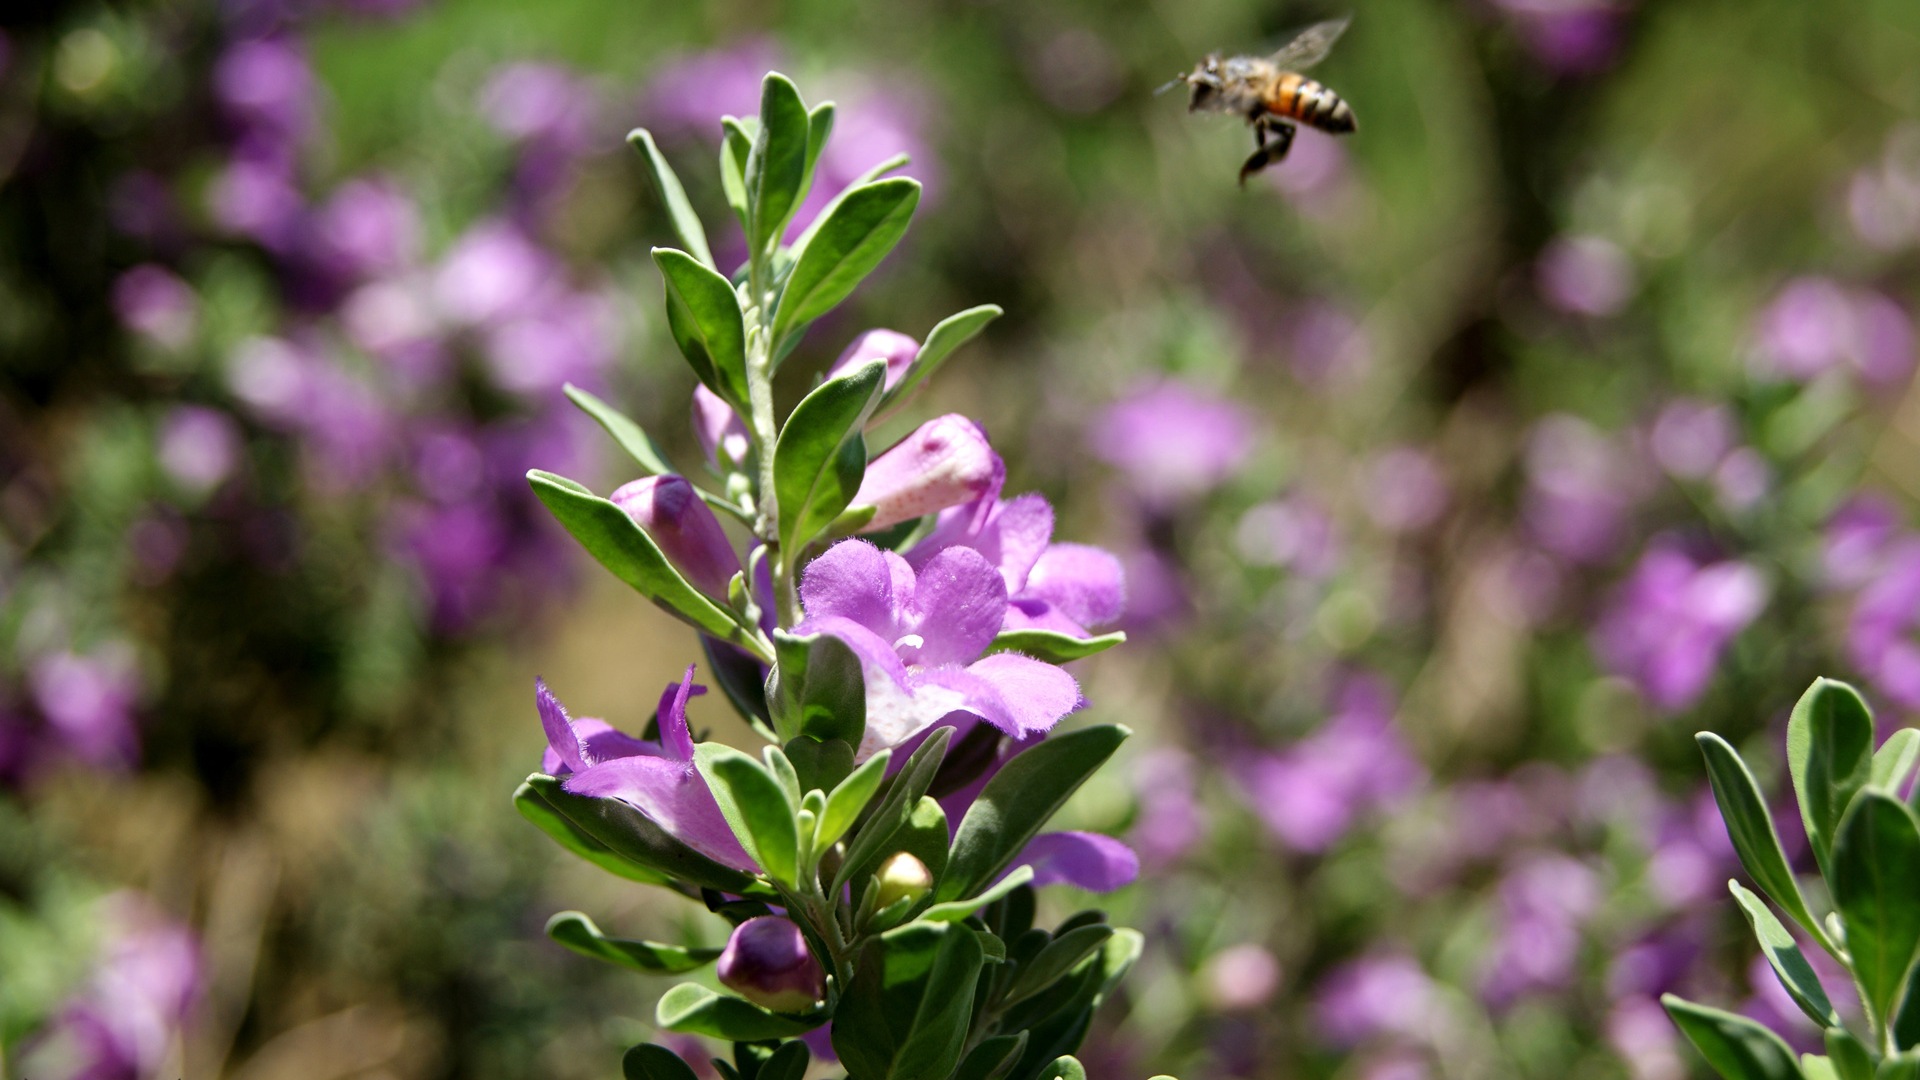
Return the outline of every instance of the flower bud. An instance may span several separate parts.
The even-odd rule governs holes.
[[[916,903],[933,888],[933,877],[923,862],[909,852],[900,851],[883,862],[877,872],[878,890],[876,909],[882,910],[903,898]]]
[[[881,529],[997,492],[1005,478],[1004,464],[991,447],[984,432],[973,421],[954,413],[929,421],[871,463],[852,503],[853,507],[876,506],[876,515],[862,528],[868,531]]]
[[[738,465],[744,461],[751,445],[746,426],[731,405],[703,385],[698,385],[692,394],[692,427],[709,461],[717,466],[724,464]]]
[[[829,369],[828,377],[832,378],[850,371],[874,359],[886,360],[884,388],[891,391],[906,374],[918,356],[920,344],[910,337],[892,330],[876,329],[867,332],[854,340]]]
[[[688,481],[676,475],[647,477],[621,486],[610,498],[649,534],[665,555],[692,585],[714,599],[725,600],[732,577],[740,571],[739,559],[715,516]]]
[[[807,1011],[825,996],[824,974],[797,925],[782,916],[767,915],[747,920],[734,930],[718,961],[717,971],[720,982],[746,999],[772,1011],[790,1013]]]

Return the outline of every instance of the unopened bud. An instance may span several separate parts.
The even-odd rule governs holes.
[[[827,374],[829,378],[848,372],[874,359],[882,359],[887,362],[883,389],[892,390],[906,374],[918,356],[920,344],[911,337],[892,330],[877,329],[866,332],[854,340],[834,363]]]
[[[948,414],[925,423],[871,463],[852,503],[853,507],[875,506],[875,516],[861,528],[866,531],[881,529],[971,501],[998,490],[1005,478],[1004,465],[977,424],[958,414]]]
[[[718,961],[717,972],[721,983],[748,1000],[774,1012],[795,1013],[813,1008],[825,995],[824,973],[797,925],[782,916],[766,915],[747,920],[734,930]]]
[[[745,425],[731,405],[703,385],[694,389],[692,401],[692,426],[709,462],[717,466],[726,465],[737,466],[744,462],[751,444]]]
[[[924,863],[912,854],[902,850],[883,862],[877,872],[878,890],[875,909],[882,910],[903,899],[916,902],[928,894],[934,884],[932,875]]]
[[[682,477],[669,475],[643,478],[621,486],[610,498],[649,534],[665,555],[692,585],[710,597],[725,600],[731,579],[741,570],[739,559],[713,512],[705,505],[692,485]]]

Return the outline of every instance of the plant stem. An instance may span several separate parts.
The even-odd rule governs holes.
[[[775,487],[774,452],[779,433],[774,411],[772,383],[773,362],[771,272],[772,243],[767,249],[754,251],[749,258],[746,351],[746,377],[749,399],[749,425],[759,450],[756,535],[772,550],[771,568],[778,624],[789,627],[798,622],[798,603],[792,580],[792,555],[781,548],[779,533],[779,509]]]

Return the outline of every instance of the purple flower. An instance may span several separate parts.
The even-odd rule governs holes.
[[[203,406],[181,405],[175,407],[162,422],[158,438],[157,456],[163,470],[180,488],[200,496],[219,486],[237,468],[242,450],[242,435],[238,424],[228,413]]]
[[[1032,884],[1035,888],[1056,884],[1068,884],[1088,891],[1109,892],[1132,883],[1139,874],[1139,859],[1130,848],[1118,840],[1091,832],[1064,831],[1037,835],[1022,851],[1014,864],[1031,866],[1034,873]]]
[[[1827,522],[1823,539],[1822,567],[1827,583],[1842,588],[1858,587],[1870,581],[1880,572],[1890,544],[1899,535],[1899,513],[1885,497],[1868,493],[1854,496],[1839,508]]]
[[[517,227],[501,220],[485,221],[470,228],[442,260],[432,286],[439,310],[456,323],[470,325],[488,324],[531,311],[546,290],[556,287],[560,274],[555,259]]]
[[[1535,285],[1542,297],[1555,308],[1571,314],[1600,317],[1617,314],[1631,298],[1635,285],[1635,275],[1631,260],[1619,246],[1603,238],[1592,236],[1567,236],[1556,239],[1543,250],[1535,267]]]
[[[1005,480],[1005,466],[978,425],[960,414],[950,414],[928,421],[870,463],[851,505],[877,509],[862,531],[880,530],[965,503],[996,497]]]
[[[578,147],[590,141],[598,109],[595,95],[585,81],[561,66],[521,61],[505,66],[491,75],[479,93],[479,108],[494,129],[512,139],[537,142],[548,149]]]
[[[661,65],[647,87],[643,112],[647,125],[660,135],[719,135],[718,115],[751,116],[758,113],[762,76],[779,65],[779,48],[770,38],[746,38],[722,48],[690,56]]]
[[[27,682],[34,701],[62,748],[71,756],[93,767],[121,768],[133,764],[139,753],[138,723],[134,711],[141,687],[131,654],[123,648],[108,647],[85,655],[64,651],[40,656],[29,665]]]
[[[1579,563],[1603,563],[1615,557],[1626,528],[1628,514],[1638,500],[1645,483],[1636,461],[1613,439],[1584,421],[1562,413],[1540,420],[1529,439],[1525,457],[1529,481],[1521,510],[1529,531],[1542,548]]]
[[[482,353],[494,385],[538,400],[550,398],[567,382],[592,383],[614,358],[618,336],[618,316],[615,301],[608,295],[552,290],[543,292],[526,307],[485,330]]]
[[[24,1056],[26,1075],[41,1075],[68,1068],[66,1075],[101,1080],[127,1080],[154,1075],[174,1047],[204,988],[205,978],[199,944],[191,931],[157,910],[148,899],[123,892],[107,898],[105,923],[110,927],[109,942],[88,983],[66,1003],[49,1027],[31,1040]]]
[[[1244,942],[1220,950],[1208,958],[1198,973],[1201,995],[1214,1010],[1226,1012],[1254,1010],[1266,1005],[1278,990],[1281,976],[1280,962],[1269,949],[1256,943]]]
[[[752,448],[751,438],[742,420],[728,403],[703,385],[696,385],[692,398],[692,426],[710,464],[716,467],[736,468],[743,464]]]
[[[1158,747],[1143,754],[1134,767],[1134,785],[1140,807],[1128,839],[1151,869],[1162,870],[1190,853],[1206,835],[1206,812],[1198,800],[1193,759],[1183,751],[1170,747]]]
[[[1847,635],[1847,652],[1853,663],[1870,678],[1874,687],[1908,709],[1920,708],[1920,650],[1910,633],[1920,615],[1920,538],[1905,537],[1887,547],[1878,575],[1859,593],[1850,616]]]
[[[886,360],[884,388],[891,391],[908,372],[917,358],[921,345],[908,335],[885,329],[874,329],[866,332],[849,344],[828,371],[827,377],[831,378],[848,372],[874,359]]]
[[[1424,780],[1425,771],[1405,748],[1392,725],[1393,700],[1389,692],[1373,679],[1354,679],[1341,691],[1337,714],[1321,730],[1282,753],[1258,755],[1235,770],[1244,794],[1271,833],[1292,849],[1308,852],[1324,851],[1346,834],[1360,815],[1405,795]]]
[[[680,476],[653,476],[626,483],[609,497],[652,537],[667,557],[694,586],[711,597],[725,601],[732,578],[741,571],[740,561],[717,518],[701,499],[695,487]]]
[[[231,47],[218,61],[212,74],[215,97],[247,134],[276,143],[296,144],[309,128],[313,115],[314,79],[301,43],[287,37],[270,37],[243,41]]]
[[[1911,318],[1898,304],[1877,291],[1847,288],[1829,278],[1803,277],[1789,282],[1757,319],[1753,364],[1759,374],[1797,381],[1808,381],[1828,371],[1850,366],[1866,384],[1883,386],[1904,380],[1914,364],[1914,330]]]
[[[899,744],[956,712],[972,715],[1017,738],[1043,732],[1082,703],[1076,681],[1060,668],[1012,652],[982,656],[1004,623],[1008,608],[1006,585],[999,572],[976,550],[958,547],[939,552],[916,569],[902,557],[857,539],[839,542],[805,568],[800,589],[805,618],[794,630],[799,634],[829,633],[845,642],[860,659],[866,683],[867,729],[857,756],[863,760],[880,749]]]
[[[395,184],[382,178],[361,178],[342,185],[317,213],[316,235],[328,260],[339,273],[354,279],[398,271],[412,264],[418,253],[420,225],[417,206]]]
[[[1089,432],[1094,453],[1126,474],[1138,496],[1151,507],[1164,508],[1208,493],[1238,470],[1255,444],[1252,418],[1244,407],[1171,380],[1141,387],[1102,413]]]
[[[125,326],[167,349],[180,349],[191,342],[198,326],[199,303],[190,286],[169,270],[156,264],[141,264],[123,273],[114,284],[112,298],[115,313]]]
[[[1253,565],[1280,567],[1308,579],[1323,579],[1338,569],[1343,549],[1337,525],[1316,503],[1303,495],[1257,504],[1242,515],[1235,532],[1235,544],[1243,558]]]
[[[299,236],[305,205],[303,197],[294,182],[285,163],[243,154],[235,157],[215,178],[208,190],[208,204],[213,220],[228,232],[252,238],[271,250],[281,252],[288,250]]]
[[[1384,452],[1375,459],[1369,471],[1367,509],[1370,517],[1383,528],[1393,532],[1415,532],[1433,524],[1445,512],[1449,496],[1448,487],[1440,465],[1431,454],[1413,447],[1398,447]]]
[[[751,1001],[774,1012],[795,1013],[810,1010],[825,996],[825,974],[798,926],[784,916],[766,915],[746,920],[734,929],[716,967],[720,983]]]
[[[1597,874],[1588,865],[1560,853],[1528,855],[1507,873],[1500,886],[1501,923],[1498,939],[1482,970],[1481,993],[1490,1004],[1503,1007],[1526,993],[1564,988],[1573,977],[1582,939],[1581,928],[1601,904],[1602,892]]]
[[[1545,68],[1562,75],[1590,74],[1608,67],[1617,53],[1621,37],[1620,23],[1623,13],[1611,0],[1494,0],[1512,20],[1524,45]]]
[[[660,740],[657,744],[629,737],[600,720],[588,718],[574,721],[542,681],[536,681],[536,705],[549,743],[541,768],[550,775],[564,778],[563,787],[573,794],[617,799],[631,805],[692,848],[722,864],[750,872],[759,870],[740,846],[693,761],[694,745],[686,712],[688,696],[705,691],[692,683],[694,668],[690,665],[682,682],[668,687],[657,710]]]
[[[1668,543],[1656,540],[1614,597],[1593,634],[1593,647],[1609,671],[1634,681],[1648,701],[1665,712],[1679,712],[1691,705],[1705,690],[1726,645],[1763,610],[1771,588],[1765,576],[1756,566],[1732,560],[1704,565]]]
[[[1348,1048],[1383,1034],[1394,1034],[1410,1038],[1423,1037],[1437,1017],[1441,1005],[1433,981],[1412,957],[1392,952],[1376,952],[1344,964],[1328,975],[1317,988],[1317,1032],[1330,1044]]]
[[[1681,480],[1701,480],[1711,475],[1737,443],[1736,422],[1730,409],[1721,403],[1691,399],[1678,399],[1666,405],[1657,416],[1650,433],[1649,444],[1654,460],[1670,475]]]
[[[1086,545],[1051,542],[1054,520],[1053,510],[1043,497],[1032,492],[1004,501],[996,499],[998,484],[975,503],[944,510],[931,533],[907,553],[909,563],[920,569],[942,552],[957,547],[973,549],[998,569],[1009,597],[1003,629],[1044,629],[1086,638],[1095,628],[1117,622],[1126,605],[1126,576],[1120,563],[1111,553]]]
[[[1671,1019],[1656,999],[1649,995],[1622,999],[1616,1002],[1605,1022],[1605,1040],[1624,1061],[1633,1080],[1676,1080],[1689,1075],[1688,1065],[1681,1055],[1678,1035]]]
[[[1327,302],[1315,302],[1304,306],[1294,317],[1289,337],[1289,357],[1294,374],[1304,382],[1326,389],[1358,383],[1371,366],[1372,344],[1364,327],[1348,312]]]

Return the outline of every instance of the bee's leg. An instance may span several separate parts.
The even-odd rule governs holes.
[[[1293,124],[1274,118],[1267,118],[1255,125],[1257,148],[1241,167],[1239,178],[1243,187],[1248,177],[1284,159],[1290,149],[1296,130]],[[1268,143],[1265,136],[1270,132],[1274,137],[1274,142]]]

